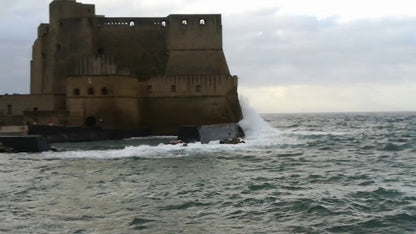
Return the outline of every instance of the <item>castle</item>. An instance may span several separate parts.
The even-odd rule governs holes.
[[[176,134],[179,127],[189,125],[202,125],[238,122],[242,117],[237,91],[238,78],[230,74],[222,48],[222,34],[221,15],[171,15],[159,18],[112,18],[95,15],[95,5],[78,3],[74,0],[55,0],[50,3],[50,24],[41,24],[38,28],[38,37],[34,43],[31,64],[30,95],[0,95],[0,125],[49,124],[68,126],[97,126],[119,129],[135,129],[148,126],[155,134]]]

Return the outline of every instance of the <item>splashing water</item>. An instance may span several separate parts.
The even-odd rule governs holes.
[[[242,127],[246,134],[246,139],[250,140],[251,139],[256,139],[268,137],[277,135],[277,130],[273,128],[256,112],[254,108],[249,105],[248,99],[244,97],[240,97],[240,102],[243,114],[243,119],[239,123],[241,127]]]

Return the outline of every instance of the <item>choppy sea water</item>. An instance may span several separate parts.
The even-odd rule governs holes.
[[[220,145],[217,141],[207,145],[191,144],[187,147],[160,144],[169,141],[169,137],[55,145],[64,152],[49,152],[38,154],[0,154],[0,232],[7,233],[245,233],[416,233],[416,113],[353,113],[331,114],[268,114],[261,117],[246,110],[243,126],[247,133],[246,143],[238,145]]]

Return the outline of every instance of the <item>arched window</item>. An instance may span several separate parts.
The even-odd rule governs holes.
[[[134,27],[135,25],[135,23],[132,19],[129,23],[130,28],[131,27]]]
[[[85,125],[88,127],[95,127],[97,125],[97,121],[96,117],[92,116],[89,116],[85,121]]]
[[[162,21],[161,23],[162,27],[166,27],[167,26],[167,22],[166,21]]]
[[[200,19],[200,25],[205,25],[206,24],[206,20],[204,19]]]
[[[187,25],[188,24],[188,20],[184,19],[182,21],[182,25]]]

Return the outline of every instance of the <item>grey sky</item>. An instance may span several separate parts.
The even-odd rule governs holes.
[[[224,49],[231,72],[240,76],[240,94],[247,97],[252,105],[261,112],[341,111],[416,110],[416,104],[408,100],[415,100],[416,76],[416,14],[410,11],[416,4],[411,1],[399,0],[392,5],[391,1],[335,1],[338,5],[321,0],[313,1],[294,0],[290,1],[277,1],[259,0],[255,5],[232,1],[193,1],[177,0],[173,1],[133,0],[108,1],[103,0],[85,0],[81,2],[96,4],[96,13],[108,16],[165,16],[172,13],[223,13]],[[0,93],[29,93],[29,66],[32,44],[36,37],[37,26],[42,22],[48,22],[48,8],[49,0],[2,0],[0,8]]]

